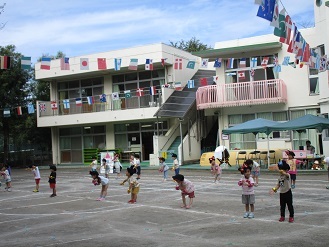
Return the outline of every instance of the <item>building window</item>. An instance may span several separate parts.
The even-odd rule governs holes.
[[[318,95],[319,93],[319,85],[318,70],[316,69],[309,68],[309,94],[312,95]]]

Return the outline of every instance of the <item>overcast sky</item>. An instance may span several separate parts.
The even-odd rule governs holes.
[[[0,31],[0,46],[14,44],[19,52],[26,56],[32,56],[32,62],[43,54],[55,55],[59,50],[64,52],[69,57],[82,55],[162,42],[167,44],[171,41],[188,40],[195,37],[205,44],[214,47],[215,42],[272,33],[273,29],[267,21],[256,16],[258,6],[254,4],[254,0],[125,0],[27,0],[0,0],[0,6],[6,3],[5,10],[0,16],[0,23],[7,23],[4,29]],[[313,0],[281,0],[288,13],[299,28],[313,20]]]

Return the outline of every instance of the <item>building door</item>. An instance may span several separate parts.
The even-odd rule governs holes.
[[[149,155],[154,153],[153,150],[153,131],[151,132],[142,132],[142,159],[143,161],[148,160],[150,160]]]

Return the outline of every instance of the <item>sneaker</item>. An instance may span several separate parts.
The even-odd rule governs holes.
[[[96,201],[101,201],[102,198],[97,198]]]
[[[329,186],[326,186],[326,189],[329,189]]]
[[[248,218],[249,214],[249,212],[246,212],[243,217],[246,218]]]
[[[39,190],[35,190],[37,189],[33,190],[33,192],[39,192]]]
[[[101,197],[99,201],[105,201],[105,198],[102,197],[102,199]]]
[[[55,197],[56,195],[57,194],[54,194],[50,195],[50,197]]]
[[[293,223],[294,222],[294,218],[293,217],[289,217],[289,223]]]
[[[127,202],[130,204],[135,204],[137,202],[135,200],[131,200]]]
[[[285,217],[280,217],[279,222],[281,222],[285,221]]]
[[[7,188],[7,192],[11,192],[11,188],[9,188],[11,187]]]
[[[258,184],[254,184],[255,187],[258,187]]]
[[[291,185],[291,188],[294,189],[295,187],[295,185]]]
[[[252,212],[248,215],[248,218],[251,218],[249,219],[254,218],[254,213]]]

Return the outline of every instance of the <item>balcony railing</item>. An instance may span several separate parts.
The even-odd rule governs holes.
[[[214,85],[206,86],[198,88],[196,95],[197,108],[198,110],[202,109],[215,108],[232,107],[250,105],[268,104],[277,103],[287,103],[287,92],[285,83],[279,79],[275,79],[273,80],[266,80],[249,82],[237,83]]]
[[[39,101],[39,110],[40,114],[39,117],[50,116],[54,116],[76,114],[89,113],[107,111],[112,111],[130,109],[144,108],[151,107],[160,107],[162,103],[161,100],[161,96],[157,90],[157,94],[153,95],[146,94],[140,97],[136,96],[132,96],[127,98],[124,93],[120,93],[119,98],[113,99],[113,94],[107,95],[101,100],[100,95],[93,96],[93,102],[88,101],[88,97],[81,97],[81,104],[77,103],[77,99],[68,99],[68,102],[64,102],[63,100],[51,101]],[[52,106],[56,105],[55,110]]]

